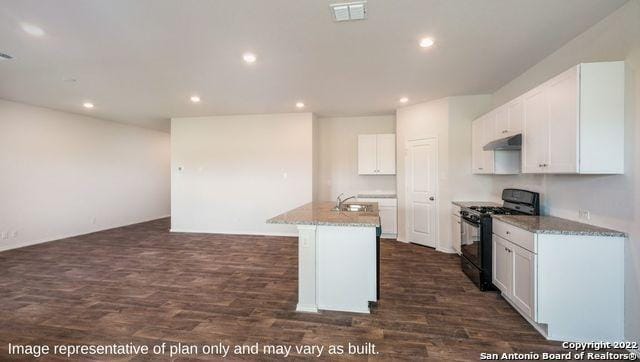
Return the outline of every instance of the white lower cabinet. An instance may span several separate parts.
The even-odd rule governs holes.
[[[382,232],[383,237],[391,238],[395,238],[397,235],[397,198],[358,198],[357,201],[360,202],[374,202],[378,203],[379,213]]]
[[[493,257],[492,274],[493,284],[502,291],[503,295],[507,298],[527,317],[535,321],[536,317],[535,295],[536,289],[536,255],[531,252],[516,245],[494,234],[492,239],[493,247]]]
[[[511,245],[509,249],[511,265],[511,274],[512,278],[511,297],[512,302],[517,306],[524,315],[533,320],[536,320],[536,300],[535,296],[536,290],[536,255],[529,251],[515,245]]]
[[[452,237],[452,247],[455,252],[460,255],[461,253],[461,220],[459,215],[451,215],[451,221],[452,231],[451,229]]]
[[[379,207],[379,211],[381,223],[382,233],[386,235],[397,235],[397,219],[396,215],[397,209],[396,207]]]
[[[566,341],[616,341],[624,338],[624,237],[610,236],[540,233],[533,233],[510,224],[494,219],[492,241],[492,283],[501,291],[504,298],[547,339]]]
[[[492,268],[492,282],[503,294],[507,296],[511,294],[512,286],[511,287],[512,273],[513,275],[512,268],[511,256],[508,250],[508,242],[495,234],[492,239],[492,254],[493,252],[492,261],[493,259]]]

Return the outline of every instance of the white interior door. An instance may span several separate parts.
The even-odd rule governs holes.
[[[406,212],[407,222],[407,237],[410,242],[432,247],[436,247],[437,223],[437,202],[436,198],[437,184],[437,141],[433,139],[411,141],[407,142],[407,155],[406,159],[407,171],[406,177],[407,193],[407,208]]]

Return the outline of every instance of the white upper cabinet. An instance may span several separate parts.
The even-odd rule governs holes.
[[[516,135],[521,133],[524,114],[523,102],[522,98],[518,98],[498,108],[491,113],[495,113],[495,131],[491,140],[499,139]]]
[[[494,140],[495,131],[496,117],[495,112],[491,112],[482,119],[483,127],[483,136],[482,147],[488,143]],[[482,150],[483,156],[483,161],[484,173],[494,173],[495,161],[495,152]]]
[[[484,156],[482,148],[483,146],[483,121],[482,123],[483,118],[478,118],[472,122],[472,172],[478,174],[484,173]]]
[[[473,173],[480,174],[492,174],[494,165],[494,151],[484,151],[483,146],[490,142],[493,135],[495,122],[492,114],[488,114],[473,121],[472,126],[472,161]]]
[[[392,175],[396,174],[396,141],[395,134],[378,134],[377,137],[377,164],[378,174]]]
[[[502,138],[507,136],[496,136],[496,130],[497,126],[501,120],[497,120],[500,116],[497,111],[493,111],[477,119],[472,122],[472,173],[477,174],[512,174],[519,173],[520,169],[520,151],[485,151],[483,148],[486,144],[498,138]]]
[[[507,134],[509,131],[509,116],[508,109],[507,105],[500,106],[491,113],[495,113],[495,122],[494,133],[492,136],[492,140],[503,138],[508,136]]]
[[[624,173],[624,95],[625,67],[624,62],[601,62],[580,64],[557,76],[525,94],[523,98],[524,105],[522,163],[523,173],[592,174],[615,174]]]
[[[358,173],[361,175],[394,175],[396,172],[396,153],[395,134],[373,134],[369,135],[358,135]]]
[[[508,120],[508,128],[506,129],[505,136],[510,136],[522,133],[523,122],[524,116],[524,109],[523,98],[521,97],[512,101],[507,104]]]

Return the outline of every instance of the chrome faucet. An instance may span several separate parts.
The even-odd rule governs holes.
[[[345,199],[341,199],[342,195],[344,195],[344,193],[342,193],[337,197],[336,210],[340,210],[342,207],[343,203],[347,201],[348,200],[357,198],[355,197],[357,196],[352,196],[348,197]]]

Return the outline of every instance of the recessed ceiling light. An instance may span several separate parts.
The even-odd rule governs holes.
[[[190,97],[191,102],[195,103],[199,103],[201,100],[199,96],[195,95],[194,95]]]
[[[410,100],[406,97],[403,97],[399,99],[399,102],[404,104],[405,103],[406,103]]]
[[[94,108],[94,104],[90,102],[85,102],[84,104],[83,102],[83,107],[88,108],[86,109],[90,109]]]
[[[294,105],[298,108],[304,108],[305,106],[306,105],[302,102],[298,102]]]
[[[425,48],[427,48],[433,46],[435,42],[434,41],[432,38],[424,38],[420,40],[420,47]]]
[[[35,25],[27,23],[21,23],[21,28],[27,33],[33,36],[37,36],[39,37],[44,35],[45,33],[43,29]]]
[[[246,63],[250,64],[255,62],[257,58],[255,54],[251,53],[246,53],[244,54],[243,55],[243,59]]]

